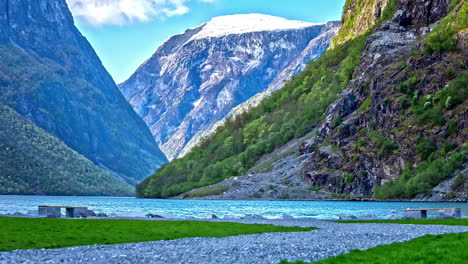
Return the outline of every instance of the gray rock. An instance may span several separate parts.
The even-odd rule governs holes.
[[[402,217],[397,215],[391,214],[393,215],[388,215],[384,216],[384,219],[387,220],[392,220],[401,219]]]
[[[118,212],[110,214],[110,217],[114,217],[131,218],[146,218],[147,216],[147,214],[146,213],[134,212]]]
[[[360,215],[362,216],[357,216],[357,219],[360,220],[375,220],[380,219],[376,216],[374,215]]]
[[[102,213],[98,213],[97,216],[98,217],[108,217],[108,215],[104,213],[100,212]]]
[[[259,215],[253,214],[248,214],[240,218],[243,219],[254,220],[258,220],[265,219],[264,217]]]
[[[207,219],[218,219],[218,218],[215,214],[211,214],[207,216]]]
[[[358,218],[358,217],[351,215],[344,214],[340,214],[339,217],[340,220],[357,220]]]
[[[87,210],[86,215],[89,217],[94,217],[98,215],[93,211],[91,210]]]
[[[11,215],[14,216],[25,216],[27,215],[19,212],[15,212]]]
[[[223,219],[231,220],[235,219],[239,219],[240,218],[232,215],[225,215],[224,214]]]
[[[295,218],[289,215],[282,215],[281,218],[282,219],[288,220],[295,219]]]
[[[149,213],[145,216],[152,218],[175,218],[175,217],[169,214],[161,212],[153,212]]]

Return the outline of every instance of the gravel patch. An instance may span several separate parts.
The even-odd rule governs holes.
[[[270,224],[285,226],[317,227],[321,229],[308,232],[288,233],[274,233],[217,238],[190,238],[167,241],[144,242],[101,246],[102,245],[72,247],[68,248],[49,250],[18,250],[6,252],[0,252],[0,263],[12,264],[17,263],[277,263],[282,260],[299,261],[316,261],[348,252],[354,249],[366,249],[380,245],[406,241],[429,234],[438,234],[468,232],[468,227],[458,226],[414,225],[382,224],[343,224],[310,219],[296,219],[280,220],[256,219],[254,220],[230,220],[230,222]],[[211,221],[224,221],[217,219]]]

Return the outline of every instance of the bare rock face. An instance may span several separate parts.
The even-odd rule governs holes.
[[[0,103],[5,103],[46,131],[56,136],[72,148],[117,177],[134,184],[152,173],[167,160],[158,147],[143,120],[139,117],[121,94],[112,78],[107,72],[91,46],[74,25],[73,19],[64,0],[0,0],[0,59],[2,66],[0,70]]]
[[[434,55],[424,55],[423,47],[417,41],[430,32],[430,25],[447,15],[449,1],[441,0],[419,0],[415,1],[399,0],[394,18],[389,21],[382,23],[366,40],[359,64],[354,73],[354,77],[336,102],[329,106],[325,119],[319,127],[317,141],[302,147],[303,152],[308,150],[311,155],[303,170],[303,178],[311,184],[325,187],[326,191],[362,196],[372,196],[373,188],[397,178],[410,163],[420,161],[415,153],[416,137],[423,136],[434,138],[443,138],[444,129],[437,129],[430,131],[410,124],[405,116],[401,114],[404,110],[399,99],[398,85],[409,78],[416,71],[421,81],[418,87],[421,97],[435,92],[446,85],[449,80],[441,69],[452,68],[458,72],[465,68],[452,64],[450,54]],[[389,140],[398,151],[386,153],[371,140],[370,133]],[[365,100],[372,102],[368,109],[358,110]],[[446,119],[457,118],[453,113],[447,113]],[[411,58],[410,53],[421,55]],[[455,136],[451,140],[457,141],[459,136]],[[467,113],[460,113],[462,118]],[[460,129],[465,128],[460,122]]]
[[[238,112],[229,113],[232,109],[257,95],[262,98],[282,86],[283,82],[305,67],[306,63],[322,55],[328,47],[338,27],[338,21],[324,24],[313,24],[256,14],[220,17],[200,26],[170,38],[125,82],[119,88],[138,114],[146,121],[157,142],[169,159],[177,158],[181,153],[185,153],[211,131],[215,124],[229,115],[234,115]],[[248,108],[257,103],[253,102],[244,106]]]
[[[371,27],[375,25],[376,21],[381,17],[383,12],[391,0],[349,0],[346,4],[344,11],[343,10],[342,25],[343,25],[341,29],[337,39],[333,41],[333,46],[342,44],[347,41],[364,33]]]

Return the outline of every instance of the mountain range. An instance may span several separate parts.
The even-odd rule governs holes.
[[[321,56],[329,46],[332,38],[337,32],[340,22],[333,22],[318,24],[287,20],[282,18],[258,14],[242,14],[214,18],[201,26],[171,37],[159,47],[152,57],[145,61],[130,78],[118,87],[137,112],[146,122],[162,150],[170,160],[188,152],[213,130],[214,125],[227,117],[236,115],[239,111],[229,114],[234,107],[248,109],[257,103],[268,94],[282,87],[284,82],[303,69],[308,62]]]

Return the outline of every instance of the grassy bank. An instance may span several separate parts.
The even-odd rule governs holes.
[[[335,222],[346,223],[382,223],[403,224],[408,224],[429,225],[447,225],[464,226],[468,226],[468,219],[411,219],[405,220],[401,219],[403,220],[368,220],[370,221],[364,220],[357,220],[337,221]]]
[[[382,263],[389,264],[412,263],[451,263],[449,264],[465,263],[468,258],[468,252],[465,247],[468,243],[468,233],[461,234],[429,235],[406,242],[380,246],[363,251],[358,250],[354,250],[349,253],[314,263],[321,264],[345,264],[349,263],[372,264]],[[305,262],[297,262],[294,264],[300,264]],[[280,262],[285,264],[288,262]]]
[[[321,264],[345,264],[349,263],[374,264],[427,263],[448,263],[452,264],[463,263],[468,259],[468,252],[465,247],[468,243],[468,233],[461,233],[463,234],[429,235],[406,242],[380,246],[363,251],[359,250],[353,250],[349,253],[314,263]],[[365,221],[361,220],[341,221],[335,221],[342,223],[381,223],[404,224],[433,225],[447,225],[468,226],[468,219],[416,219],[414,220],[377,220]],[[306,262],[294,262],[294,264],[303,264]],[[281,264],[288,264],[284,260]]]
[[[239,235],[278,232],[294,232],[314,230],[316,228],[282,227],[269,225],[226,223],[187,221],[148,221],[126,220],[102,220],[60,219],[40,219],[18,218],[0,218],[1,235],[0,240],[0,251],[6,251],[18,249],[57,248],[84,245],[105,244],[111,244],[165,240],[193,237],[222,237]]]

